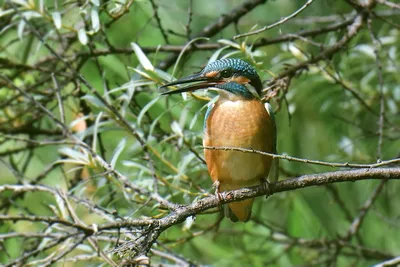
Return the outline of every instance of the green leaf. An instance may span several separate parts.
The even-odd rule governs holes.
[[[88,41],[88,38],[86,32],[84,28],[82,28],[78,30],[78,38],[81,44],[83,45],[87,45]]]
[[[94,32],[98,32],[100,28],[100,24],[98,11],[97,8],[92,8],[91,13],[91,17],[92,27],[94,31]]]
[[[62,21],[60,12],[56,11],[58,12],[53,12],[52,15],[53,22],[56,28],[59,29],[60,29],[62,25]]]
[[[6,16],[14,12],[14,10],[12,9],[2,10],[0,7],[0,19],[2,16]]]
[[[155,73],[162,79],[167,81],[171,81],[173,80],[173,76],[168,73],[163,71],[159,69],[155,69]]]
[[[173,121],[171,124],[171,130],[176,134],[179,136],[183,136],[183,133],[182,129],[177,121]]]
[[[151,170],[148,168],[141,164],[136,163],[136,162],[124,160],[123,162],[122,160],[122,164],[125,166],[129,167],[133,167],[145,172],[145,173],[150,174],[151,174]]]
[[[123,138],[119,143],[115,150],[114,151],[112,155],[110,164],[113,169],[115,168],[115,165],[118,159],[118,158],[125,147],[126,143],[126,138]]]
[[[106,109],[106,107],[103,102],[98,99],[97,97],[96,97],[88,94],[82,97],[82,99],[83,99],[90,104],[92,104],[102,109]]]
[[[223,58],[228,58],[234,55],[239,54],[242,52],[240,51],[233,51],[229,53],[222,57]]]
[[[154,71],[154,67],[151,63],[149,59],[147,57],[143,52],[139,46],[135,43],[131,43],[131,45],[140,63],[143,67],[145,70]]]
[[[217,60],[222,52],[224,50],[230,47],[228,46],[224,46],[226,47],[223,47],[219,49],[215,52],[213,54],[210,58],[207,64],[208,64]]]
[[[92,148],[93,151],[96,151],[97,143],[97,136],[99,125],[103,112],[100,112],[97,117],[95,121],[93,133],[93,137]]]
[[[239,44],[229,40],[223,39],[219,40],[218,39],[218,43],[224,44],[231,47],[235,48],[239,50],[241,50],[241,48]]]
[[[87,154],[80,152],[68,147],[64,147],[59,149],[59,153],[63,155],[67,156],[71,159],[61,160],[59,161],[62,162],[66,162],[71,163],[80,164],[84,165],[89,164],[89,159]]]
[[[183,55],[187,49],[187,48],[191,46],[191,44],[200,40],[209,40],[209,38],[203,37],[199,37],[194,39],[193,39],[185,45],[181,52],[180,53],[175,64],[172,72],[172,76],[174,76],[176,70]]]
[[[147,73],[146,72],[136,68],[130,68],[132,69],[139,74],[146,78],[150,80],[152,80],[152,77]]]
[[[28,1],[20,0],[12,0],[13,3],[16,3],[25,7],[26,8],[30,8],[30,3],[29,5]]]
[[[21,20],[18,25],[17,33],[18,35],[18,37],[21,41],[23,37],[24,27],[25,29],[25,24],[26,24],[24,20]]]
[[[159,97],[157,97],[155,98],[144,106],[140,112],[138,116],[137,121],[138,126],[140,126],[141,122],[143,118],[143,117],[148,110],[159,100]]]

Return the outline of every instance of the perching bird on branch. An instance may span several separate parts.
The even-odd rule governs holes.
[[[262,88],[262,83],[255,69],[248,63],[239,59],[228,58],[211,62],[200,72],[164,85],[161,87],[190,83],[191,85],[167,92],[162,95],[190,92],[199,89],[213,89],[219,91],[219,99],[214,103],[209,105],[205,118],[203,146],[222,147],[248,148],[271,153],[276,153],[276,127],[273,112],[268,102],[264,105],[259,98]],[[269,175],[269,182],[276,182],[278,172],[278,159],[259,154],[228,150],[215,150],[205,149],[204,154],[210,176],[220,192],[258,185],[263,182],[268,186],[267,178]],[[229,203],[225,213],[234,223],[239,220],[245,222],[250,219],[253,199],[248,199],[243,201]],[[270,174],[271,166],[274,170]]]

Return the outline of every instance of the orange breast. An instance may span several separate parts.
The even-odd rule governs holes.
[[[268,113],[262,103],[257,100],[240,100],[234,101],[219,99],[215,104],[206,122],[206,128],[203,143],[204,146],[224,146],[246,148],[251,148],[267,152],[272,152],[273,148],[273,125]],[[272,161],[271,157],[256,154],[233,151],[210,150],[204,149],[205,157],[210,175],[213,181],[219,180],[221,192],[260,184],[260,180],[267,177]]]

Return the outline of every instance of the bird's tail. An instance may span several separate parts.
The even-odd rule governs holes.
[[[250,219],[251,215],[252,207],[254,199],[247,199],[242,201],[229,203],[228,205],[225,205],[225,216],[229,218],[232,222],[243,221],[241,222],[246,222]]]

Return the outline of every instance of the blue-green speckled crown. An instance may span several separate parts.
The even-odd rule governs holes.
[[[228,72],[228,76],[243,76],[251,80],[250,84],[255,88],[258,94],[261,94],[262,84],[260,79],[256,71],[253,66],[246,62],[240,59],[232,58],[227,58],[223,59],[217,60],[208,64],[200,73],[206,73],[210,72],[215,71],[221,72],[223,70]]]

